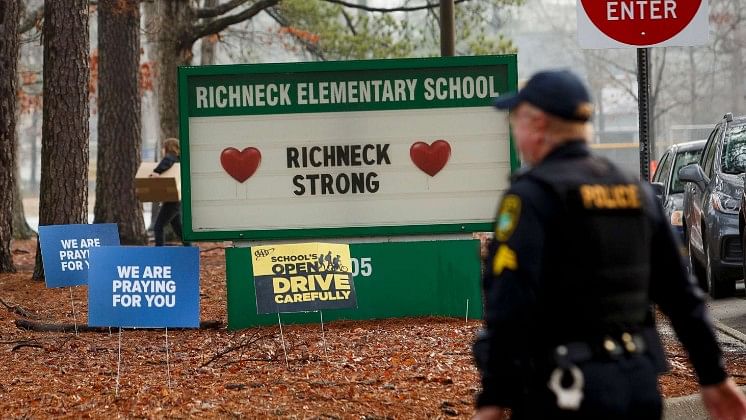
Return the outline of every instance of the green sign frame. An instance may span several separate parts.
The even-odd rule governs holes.
[[[193,227],[192,188],[190,161],[190,117],[197,117],[326,112],[339,112],[460,107],[490,107],[494,98],[464,98],[429,102],[415,101],[409,104],[375,103],[341,104],[321,104],[302,106],[289,106],[277,111],[272,108],[225,107],[220,109],[199,109],[195,104],[195,87],[209,88],[214,85],[237,83],[287,82],[287,86],[296,86],[304,80],[320,83],[331,83],[336,80],[357,80],[368,81],[403,75],[411,77],[488,74],[495,75],[497,91],[501,94],[517,91],[517,55],[454,57],[383,60],[369,60],[334,62],[321,62],[178,67],[179,121],[180,125],[183,234],[186,241],[207,241],[230,240],[241,241],[274,240],[413,235],[435,235],[490,231],[492,227],[492,221],[457,223],[374,226],[318,227],[285,229],[205,230],[195,231]],[[509,156],[510,170],[514,171],[520,164],[511,138]],[[298,94],[291,89],[289,94]]]

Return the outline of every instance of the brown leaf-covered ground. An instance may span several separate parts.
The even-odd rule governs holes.
[[[287,360],[278,326],[231,331],[225,329],[179,330],[132,330],[105,332],[40,332],[21,330],[15,324],[21,313],[40,322],[86,324],[87,294],[85,286],[71,289],[76,311],[74,315],[69,289],[47,289],[42,282],[31,281],[36,241],[13,242],[14,259],[20,272],[0,275],[0,411],[3,417],[66,417],[70,418],[147,417],[208,417],[352,419],[468,418],[473,414],[472,401],[479,384],[469,347],[480,321],[444,318],[425,318],[335,322],[324,325],[324,336],[319,325],[283,326]],[[223,244],[201,244],[201,320],[226,322],[225,266]],[[660,379],[665,396],[678,396],[696,392],[696,384],[682,349],[667,339],[667,347],[673,371]],[[727,362],[739,383],[745,383],[746,367],[739,352],[727,354]],[[121,338],[121,363],[117,385],[118,343]]]

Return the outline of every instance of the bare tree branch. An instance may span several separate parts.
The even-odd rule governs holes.
[[[12,347],[11,352],[14,352],[24,347],[38,348],[42,349],[45,347],[39,343],[35,341],[22,341]]]
[[[282,0],[259,0],[241,12],[213,20],[193,27],[185,40],[185,44],[190,44],[203,37],[217,33],[234,24],[250,19],[259,13],[277,5]],[[406,12],[422,10],[431,10],[440,7],[438,2],[429,2],[421,6],[407,6],[388,8],[371,7],[340,0],[320,0],[328,3],[337,4],[349,8],[359,9],[364,11],[385,13],[394,12]],[[235,9],[241,5],[246,4],[248,0],[232,0],[228,2],[213,8],[202,8],[196,10],[197,16],[201,18],[215,17]],[[318,50],[313,52],[313,47],[303,40],[299,40],[313,54],[318,55]],[[455,4],[466,2],[471,0],[455,0]],[[349,17],[345,15],[347,20],[349,25]],[[355,28],[349,27],[354,32]]]
[[[662,56],[660,64],[658,67],[658,73],[656,78],[656,82],[653,92],[652,96],[657,102],[657,98],[661,98],[659,95],[663,85],[663,74],[666,64],[667,48],[662,48]]]
[[[352,34],[355,36],[357,35],[357,32],[352,21],[352,17],[348,14],[346,10],[342,10],[342,14],[345,20],[347,26]]]
[[[626,74],[631,74],[633,71],[619,64],[615,60],[610,60],[600,55],[592,54],[593,59],[598,61],[604,64],[600,67],[606,74],[610,82],[627,93],[636,101],[638,100],[638,94],[626,83],[621,82],[615,77],[613,72],[609,68],[615,69]]]
[[[24,308],[19,305],[15,305],[6,303],[3,299],[0,299],[0,303],[4,306],[11,312],[24,317],[34,319],[39,319],[38,315],[33,314]]]
[[[280,0],[260,0],[239,13],[210,21],[201,25],[194,26],[190,32],[186,41],[187,45],[190,45],[200,38],[217,33],[231,25],[250,19],[262,11],[278,4]]]
[[[16,319],[15,322],[16,327],[20,329],[43,332],[71,332],[75,331],[82,332],[109,332],[112,330],[107,327],[94,327],[83,324],[55,323],[50,323],[38,321],[34,321],[25,319]],[[200,329],[219,329],[223,327],[223,323],[220,321],[214,320],[200,321]],[[178,330],[185,329],[187,328],[173,328],[173,330]]]
[[[237,350],[241,350],[250,346],[259,341],[266,339],[272,338],[276,335],[275,333],[261,334],[259,330],[252,332],[252,335],[244,339],[243,341],[236,345],[228,347],[218,352],[212,357],[208,360],[200,365],[200,367],[204,367],[221,358],[229,353]]]
[[[373,7],[349,2],[342,0],[320,0],[329,3],[341,5],[345,7],[363,10],[371,12],[379,12],[383,13],[394,12],[406,12],[437,8],[441,7],[439,2],[431,3],[427,3],[421,6],[413,6],[409,7],[405,6],[400,7],[388,8]],[[455,0],[454,4],[466,2],[471,0]]]
[[[686,105],[680,102],[672,102],[672,103],[664,107],[665,106],[658,105],[656,106],[658,111],[654,116],[655,119],[659,119],[664,115],[670,111],[680,106],[684,105]]]
[[[198,18],[211,18],[219,16],[228,12],[236,8],[241,5],[245,4],[249,0],[232,0],[228,2],[214,7],[205,7],[196,9],[195,13]]]
[[[91,327],[84,324],[54,323],[50,323],[38,321],[34,321],[25,319],[16,319],[15,324],[17,328],[22,329],[41,332],[72,332],[76,331],[81,332],[106,332],[110,329],[102,327]]]
[[[322,52],[317,45],[307,40],[302,38],[291,32],[291,36],[304,47],[304,49],[314,56],[323,61],[327,60]],[[289,22],[277,11],[273,9],[267,9],[266,11],[281,27],[285,28],[289,28]]]

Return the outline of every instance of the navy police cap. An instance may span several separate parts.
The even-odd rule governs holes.
[[[568,120],[585,122],[591,119],[593,111],[589,92],[582,81],[574,74],[567,70],[549,70],[540,72],[532,76],[523,88],[518,93],[499,96],[494,103],[495,107],[502,110],[512,110],[522,102],[527,102],[549,114]]]

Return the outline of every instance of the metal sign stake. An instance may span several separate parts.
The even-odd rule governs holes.
[[[327,347],[325,339],[324,327],[323,318],[323,311],[319,311],[321,323],[322,339],[323,344],[326,362],[328,363],[328,358]]]
[[[166,356],[167,374],[168,388],[171,389],[171,379],[170,370],[169,351],[168,334],[168,330],[166,326],[165,331],[165,340],[166,352]]]
[[[280,314],[279,312],[277,313],[278,317],[278,324],[280,329],[281,339],[282,344],[285,357],[286,365],[286,367],[289,371],[289,365],[287,351],[285,344],[284,338],[281,321]]]
[[[72,287],[69,287],[70,293],[71,302],[74,325],[75,335],[77,338],[78,334],[78,331],[76,317],[75,310]]]
[[[117,372],[115,393],[115,397],[119,398],[118,397],[118,394],[120,379],[121,354],[121,344],[122,330],[120,326],[119,328],[118,341],[118,351]]]

